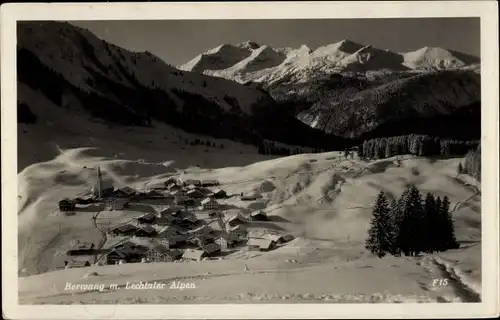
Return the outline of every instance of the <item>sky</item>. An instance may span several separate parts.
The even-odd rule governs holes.
[[[316,19],[272,20],[174,20],[90,21],[71,21],[72,24],[88,29],[102,39],[133,51],[149,51],[171,65],[177,66],[187,62],[197,55],[222,44],[234,44],[249,40],[274,47],[298,47],[303,44],[312,49],[346,39],[365,45],[370,44],[376,48],[402,52],[412,51],[427,46],[436,46],[480,57],[480,18],[401,18],[399,19]]]

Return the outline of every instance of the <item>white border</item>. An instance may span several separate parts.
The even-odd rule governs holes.
[[[45,319],[121,318],[125,319],[166,318],[170,319],[207,318],[227,319],[232,318],[331,318],[335,317],[354,318],[441,318],[499,317],[499,279],[498,196],[499,192],[498,167],[498,112],[499,108],[498,87],[498,7],[495,1],[418,1],[357,2],[304,2],[172,3],[98,3],[56,4],[4,4],[1,8],[1,59],[2,183],[2,273],[3,313],[6,318]],[[16,20],[100,20],[227,19],[362,18],[399,18],[404,17],[481,17],[482,141],[482,179],[482,248],[483,302],[475,304],[349,304],[241,305],[131,305],[109,306],[80,305],[76,306],[18,306],[17,259],[17,200],[14,193],[7,190],[17,190],[17,154],[16,91]]]

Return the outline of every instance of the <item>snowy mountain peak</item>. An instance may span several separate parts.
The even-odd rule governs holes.
[[[413,69],[451,69],[462,68],[473,64],[477,64],[481,61],[476,57],[440,47],[432,47],[426,46],[417,50],[409,52],[403,54],[404,58],[404,64]]]
[[[267,45],[262,45],[250,40],[233,45],[226,44],[210,50],[180,67],[180,69],[199,72],[225,78],[244,83],[251,81],[261,82],[269,84],[283,78],[301,82],[319,73],[335,73],[345,71],[353,71],[357,72],[374,71],[437,70],[475,67],[479,68],[479,59],[457,52],[437,47],[427,46],[412,52],[399,53],[386,49],[380,49],[371,45],[357,43],[347,38],[337,42],[318,47],[313,51],[306,44],[293,48],[289,47],[277,48]]]
[[[254,41],[248,40],[243,42],[242,42],[237,45],[237,47],[253,50],[259,48],[260,46],[259,44]]]

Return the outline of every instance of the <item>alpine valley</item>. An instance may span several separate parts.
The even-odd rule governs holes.
[[[233,45],[224,44],[199,55],[176,69],[149,52],[131,52],[100,39],[87,30],[61,22],[34,22],[20,24],[18,30],[18,121],[24,123],[43,122],[48,114],[66,112],[113,125],[151,127],[157,121],[186,131],[219,138],[224,138],[265,149],[270,144],[281,143],[292,147],[273,150],[287,154],[309,149],[342,150],[370,138],[414,134],[424,134],[442,138],[472,140],[480,138],[480,88],[479,59],[451,50],[426,47],[409,53],[397,53],[345,40],[312,50],[305,46],[298,48],[275,48],[249,41]],[[58,125],[68,128],[68,121]],[[76,130],[70,122],[69,130]]]

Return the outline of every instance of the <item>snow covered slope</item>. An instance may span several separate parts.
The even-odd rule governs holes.
[[[319,141],[318,136],[323,136],[323,141],[333,140],[321,131],[312,129],[292,116],[277,112],[277,104],[267,91],[255,85],[244,85],[230,80],[177,69],[168,65],[149,52],[132,52],[103,41],[87,30],[66,23],[54,22],[23,22],[18,25],[18,45],[17,52],[19,91],[18,98],[19,122],[32,122],[39,118],[47,118],[44,113],[49,113],[57,117],[57,111],[45,111],[39,107],[40,101],[50,101],[49,107],[61,112],[66,111],[96,120],[104,120],[111,124],[139,126],[150,126],[155,120],[187,131],[220,138],[227,138],[250,144],[256,145],[264,139],[271,139],[294,145],[305,145]],[[251,43],[244,43],[237,46],[221,46],[209,52],[191,67],[200,71],[206,63],[224,68],[228,66],[227,62],[216,60],[219,54],[234,62],[241,61],[241,69],[252,70],[260,63],[275,65],[283,54],[264,47],[257,48]],[[268,126],[268,122],[286,122],[286,129]],[[286,131],[291,132],[284,141],[280,140]],[[243,59],[248,52],[248,59]]]
[[[479,60],[475,57],[454,51],[436,47],[425,47],[415,51],[404,53],[404,65],[412,69],[426,69],[431,70],[454,69],[458,69],[466,67],[474,66],[479,64]]]
[[[339,42],[322,46],[313,51],[305,45],[297,49],[287,48],[273,48],[267,45],[260,45],[252,42],[252,46],[232,45],[226,44],[210,50],[179,67],[180,69],[200,72],[241,82],[254,81],[269,84],[287,77],[292,77],[298,82],[316,72],[332,73],[350,71],[361,72],[386,70],[393,71],[416,70],[456,69],[479,64],[478,58],[442,48],[432,48],[426,47],[413,52],[399,53],[375,48],[370,45],[362,45],[346,39]],[[232,48],[233,49],[224,51],[218,48]],[[263,51],[267,52],[266,57],[261,56]],[[248,68],[250,61],[252,66]]]
[[[481,197],[466,177],[456,177],[457,162],[464,159],[433,160],[411,157],[402,158],[401,166],[395,166],[393,159],[371,161],[343,160],[339,153],[307,154],[268,160],[253,159],[253,163],[227,167],[231,154],[230,149],[211,166],[184,168],[183,152],[176,152],[174,143],[169,153],[163,152],[163,163],[158,152],[144,152],[131,139],[131,143],[110,143],[98,149],[65,149],[55,159],[31,165],[19,174],[21,204],[19,213],[19,270],[21,274],[33,274],[52,270],[62,248],[71,240],[80,237],[99,242],[100,235],[93,227],[88,212],[79,212],[76,216],[68,217],[53,214],[54,204],[61,196],[73,196],[88,189],[94,180],[92,168],[99,165],[114,182],[139,187],[146,182],[161,181],[178,168],[182,178],[217,179],[229,194],[259,192],[262,198],[251,203],[234,198],[227,203],[246,211],[261,205],[279,226],[297,238],[285,246],[270,252],[238,252],[227,256],[222,260],[197,263],[168,263],[134,264],[55,271],[19,279],[20,303],[113,303],[244,302],[289,300],[293,302],[312,300],[319,302],[433,302],[454,301],[459,302],[476,301],[480,295],[481,269],[480,265],[481,231],[480,209]],[[417,258],[374,258],[363,247],[370,219],[371,207],[379,191],[384,190],[389,196],[398,196],[407,184],[415,184],[423,193],[429,192],[450,197],[458,240],[463,246],[459,249]],[[125,282],[154,281],[170,284],[174,281],[195,282],[196,288],[189,290],[124,290]],[[115,283],[120,285],[120,290],[90,290],[74,295],[64,289],[67,282],[76,284]],[[454,284],[446,288],[432,287],[432,278],[453,277]],[[211,155],[192,149],[189,154],[204,162]],[[231,282],[232,286],[220,286],[221,280]],[[138,131],[129,135],[139,139]]]

